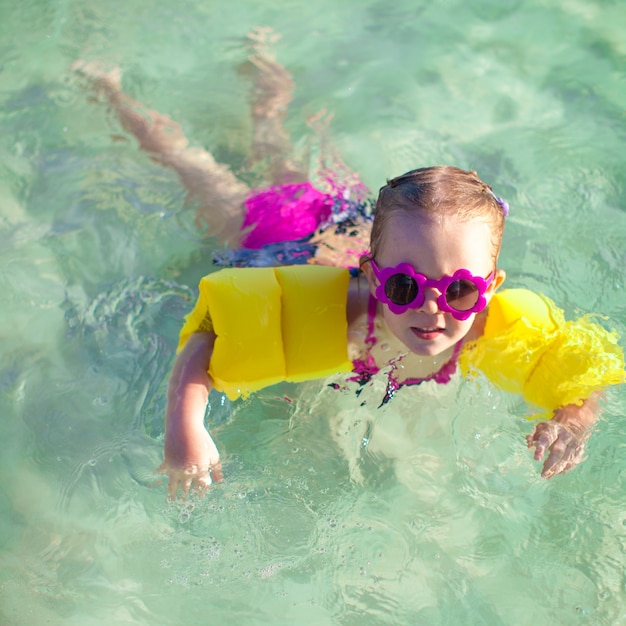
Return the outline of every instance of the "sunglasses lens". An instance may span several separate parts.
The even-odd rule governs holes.
[[[475,283],[469,280],[458,280],[451,283],[447,289],[445,294],[446,300],[449,306],[459,311],[467,311],[473,308],[477,303],[480,296],[478,288]]]
[[[418,286],[415,280],[410,276],[406,274],[394,274],[389,278],[385,284],[385,294],[391,302],[397,305],[407,305],[414,301],[418,294]]]

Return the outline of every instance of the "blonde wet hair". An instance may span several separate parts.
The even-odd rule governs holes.
[[[508,205],[494,194],[491,187],[482,181],[474,171],[467,171],[454,167],[441,165],[427,168],[415,169],[390,180],[380,189],[375,208],[370,240],[370,252],[364,259],[375,258],[380,249],[388,220],[399,211],[409,214],[419,215],[432,219],[440,217],[454,217],[463,221],[484,220],[491,228],[493,258],[497,260],[501,245],[505,221],[505,217],[508,213]]]

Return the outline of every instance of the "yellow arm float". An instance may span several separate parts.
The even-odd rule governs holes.
[[[303,265],[274,268],[237,268],[225,269],[203,277],[199,286],[199,298],[181,331],[178,349],[182,348],[193,332],[214,330],[216,338],[213,354],[208,372],[216,389],[223,392],[232,400],[281,381],[298,382],[351,371],[352,365],[348,358],[346,306],[349,272],[344,268]]]
[[[606,330],[587,315],[575,321],[566,321],[562,311],[549,299],[524,289],[509,289],[495,294],[491,300],[483,337],[467,345],[459,359],[461,370],[465,375],[476,369],[481,371],[497,385],[505,390],[523,394],[526,400],[550,412],[567,404],[580,404],[594,391],[625,381],[623,349],[618,345],[618,334]]]

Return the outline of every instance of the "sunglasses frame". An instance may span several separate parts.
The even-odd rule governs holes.
[[[475,276],[468,270],[464,268],[456,270],[452,276],[444,275],[440,280],[430,279],[418,272],[409,263],[401,263],[395,266],[380,269],[372,258],[370,264],[379,283],[375,291],[375,298],[380,302],[386,305],[392,313],[399,315],[412,308],[420,308],[425,300],[425,291],[430,288],[435,288],[441,293],[437,298],[437,305],[440,310],[451,314],[456,320],[463,321],[467,319],[473,314],[481,311],[487,306],[487,301],[484,295],[495,277],[495,270],[487,277]],[[415,299],[411,303],[399,305],[391,301],[385,291],[386,284],[391,277],[399,274],[407,275],[415,281],[418,289]],[[453,282],[464,280],[472,282],[478,290],[477,302],[469,309],[464,311],[456,309],[449,305],[446,299],[446,291]]]

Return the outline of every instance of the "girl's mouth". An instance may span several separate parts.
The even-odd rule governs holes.
[[[431,341],[439,337],[444,331],[444,329],[439,327],[427,328],[412,327],[411,330],[419,339],[427,341]]]

